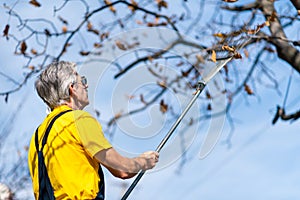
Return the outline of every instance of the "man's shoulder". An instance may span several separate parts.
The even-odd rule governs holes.
[[[70,115],[74,116],[76,120],[77,119],[95,119],[89,112],[82,110],[72,110],[74,111],[70,112]]]
[[[90,113],[84,110],[72,110],[72,113],[80,115],[90,115]]]

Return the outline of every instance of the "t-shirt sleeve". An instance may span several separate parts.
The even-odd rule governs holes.
[[[112,146],[109,142],[105,137],[103,133],[102,128],[99,122],[93,117],[88,113],[84,111],[77,111],[79,112],[75,112],[75,125],[78,132],[78,134],[83,145],[86,151],[87,151],[93,156],[98,152],[102,150],[111,148]]]

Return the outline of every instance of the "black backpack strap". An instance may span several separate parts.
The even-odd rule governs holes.
[[[43,150],[44,146],[45,145],[50,131],[54,123],[59,117],[68,112],[73,111],[71,110],[65,110],[67,111],[63,111],[54,117],[51,121],[45,132],[45,134],[43,138],[42,144],[41,151]],[[35,143],[37,151],[39,151],[38,136],[38,127],[35,133]]]
[[[45,144],[46,144],[49,133],[54,123],[59,117],[68,112],[73,111],[71,110],[67,110],[60,113],[53,118],[50,123],[45,132],[45,134],[42,141],[42,145],[41,150],[39,150],[38,137],[38,128],[36,129],[35,136],[35,143],[36,149],[38,153],[38,168],[39,186],[39,200],[54,200],[55,198],[53,189],[48,175],[46,166],[44,160],[43,149]]]
[[[104,200],[105,198],[105,187],[104,176],[100,163],[99,166],[98,172],[100,179],[100,183],[99,181],[98,186],[99,190],[95,199],[93,200]]]

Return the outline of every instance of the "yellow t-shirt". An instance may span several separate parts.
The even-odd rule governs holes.
[[[46,143],[43,150],[44,159],[50,181],[53,188],[56,199],[94,199],[99,191],[98,185],[100,178],[98,172],[99,164],[94,157],[96,153],[102,150],[107,149],[112,147],[103,134],[102,128],[98,121],[85,111],[75,110],[74,111],[66,113],[57,119],[53,125],[50,132]],[[34,195],[37,200],[38,198],[39,187],[38,172],[38,166],[37,153],[35,145],[35,136],[33,135],[30,144],[28,158],[29,169],[33,184]],[[60,106],[52,111],[38,128],[39,148],[41,148],[42,138],[48,125],[53,118],[62,111],[69,110],[70,108],[66,106]]]

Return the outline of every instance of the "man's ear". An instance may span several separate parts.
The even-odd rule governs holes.
[[[74,84],[70,84],[69,87],[69,94],[70,96],[74,94],[75,93],[75,89]]]

